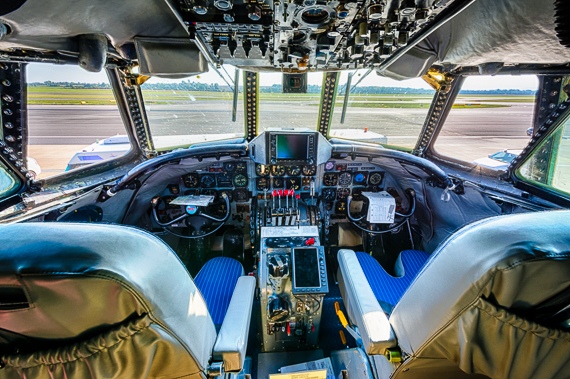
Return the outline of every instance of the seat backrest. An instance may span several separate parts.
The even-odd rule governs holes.
[[[459,368],[464,372],[481,374],[494,378],[570,378],[570,333],[560,328],[551,328],[533,321],[530,317],[534,308],[560,294],[570,287],[570,211],[550,211],[496,217],[483,220],[462,228],[440,246],[400,300],[390,317],[390,322],[396,334],[400,348],[409,358],[395,371],[395,377],[413,377],[421,372],[421,378],[445,377],[444,372],[450,373]]]
[[[0,351],[3,368],[0,373],[1,377],[103,377],[107,378],[172,377],[202,377],[211,355],[216,336],[216,332],[203,299],[185,268],[173,251],[157,238],[141,230],[114,225],[52,223],[27,223],[0,226]]]

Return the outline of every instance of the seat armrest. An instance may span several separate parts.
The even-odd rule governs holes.
[[[238,280],[235,288],[223,322],[216,340],[213,351],[213,359],[216,361],[223,361],[223,367],[225,372],[240,372],[244,363],[246,352],[252,308],[254,293],[256,282],[255,278],[250,276],[242,276]]]
[[[396,340],[394,332],[385,313],[384,313],[371,288],[358,260],[354,251],[342,249],[338,253],[339,269],[340,273],[339,278],[341,293],[350,318],[358,327],[366,353],[370,355],[379,354],[384,354],[385,349],[396,346]]]

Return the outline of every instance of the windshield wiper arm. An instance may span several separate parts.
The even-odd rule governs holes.
[[[344,124],[346,112],[347,107],[350,94],[372,71],[371,67],[358,81],[354,86],[351,86],[351,84],[352,78],[355,73],[349,73],[348,76],[345,91],[345,95],[343,103],[343,106],[341,114],[341,119],[339,123]]]
[[[215,65],[211,65],[211,66],[214,70],[230,88],[233,92],[234,91],[234,87],[222,74]],[[223,66],[222,67],[223,69]],[[224,70],[225,72],[225,69]]]
[[[237,107],[239,92],[239,72],[240,70],[236,68],[235,70],[234,83],[233,99],[232,110],[232,122],[236,122],[237,111]]]

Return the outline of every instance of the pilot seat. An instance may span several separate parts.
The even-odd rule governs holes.
[[[391,378],[453,378],[542,379],[570,377],[570,260],[570,211],[548,211],[492,217],[463,227],[440,245],[414,277],[414,272],[421,266],[422,254],[404,252],[400,257],[400,267],[410,271],[402,279],[386,278],[383,269],[364,254],[345,249],[338,252],[340,290],[352,325],[356,326],[361,338],[363,347],[375,367],[378,379]],[[386,292],[395,289],[394,293],[385,297]],[[416,254],[417,261],[410,258]]]
[[[59,223],[24,223],[0,226],[0,378],[201,378],[221,375],[225,372],[239,372],[244,364],[255,284],[254,277],[243,276],[242,264],[230,258],[217,258],[207,263],[194,281],[173,251],[158,238],[138,229],[115,225]]]

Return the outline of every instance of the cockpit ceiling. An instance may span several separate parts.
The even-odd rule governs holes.
[[[556,34],[555,0],[540,1],[532,0],[372,0],[357,1],[347,0],[188,0],[101,0],[94,2],[90,0],[27,0],[21,7],[0,17],[0,21],[9,27],[8,34],[0,37],[0,50],[7,51],[15,48],[42,51],[78,53],[78,35],[104,35],[119,53],[131,59],[137,59],[132,48],[135,37],[156,38],[192,39],[211,63],[225,63],[260,71],[267,69],[287,71],[352,69],[365,67],[378,68],[392,56],[411,49],[392,63],[385,74],[402,78],[422,75],[433,63],[444,63],[450,68],[500,62],[506,63],[563,64],[570,62],[570,48],[564,47]],[[438,21],[467,6],[439,26]]]
[[[60,0],[27,0],[20,8],[10,13],[0,16],[0,20],[9,26],[10,31],[8,35],[0,39],[0,49],[20,48],[53,51],[61,51],[78,52],[76,37],[82,35],[105,35],[113,46],[118,49],[125,44],[131,44],[135,36],[155,37],[188,38],[188,34],[184,26],[165,0],[124,0],[120,1],[112,0],[99,0],[95,1],[83,0],[70,1]]]

